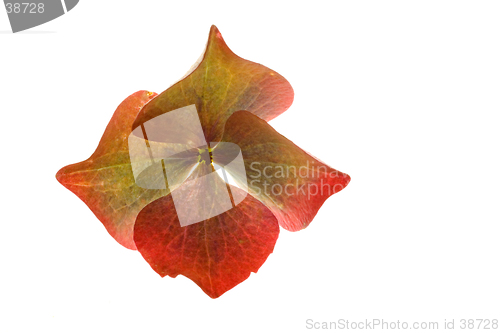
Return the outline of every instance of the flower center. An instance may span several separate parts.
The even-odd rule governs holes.
[[[213,157],[212,153],[213,149],[209,148],[205,148],[203,149],[199,149],[199,151],[198,162],[201,163],[212,164],[213,166]]]

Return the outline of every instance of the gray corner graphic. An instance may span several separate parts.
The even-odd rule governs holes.
[[[32,28],[55,19],[65,14],[65,11],[68,11],[74,8],[78,2],[78,0],[38,0],[35,2],[26,2],[19,0],[4,0],[5,9],[6,9],[12,30],[14,33]]]
[[[69,11],[74,8],[79,1],[80,0],[64,0],[65,2],[67,11]]]

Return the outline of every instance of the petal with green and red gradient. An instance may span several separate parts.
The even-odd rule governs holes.
[[[156,190],[146,189],[137,186],[131,166],[129,153],[128,140],[132,128],[132,124],[142,107],[157,95],[154,93],[143,91],[139,91],[126,98],[118,107],[112,117],[106,129],[96,150],[89,159],[82,162],[66,166],[57,172],[56,178],[63,185],[79,197],[92,211],[103,224],[112,237],[127,249],[137,249],[133,240],[133,228],[137,214],[149,203],[168,194],[170,190],[160,189]],[[193,165],[184,165],[186,161],[180,161],[184,163],[178,170],[187,174]]]
[[[267,121],[271,120],[287,110],[292,103],[294,94],[291,86],[285,78],[276,72],[262,65],[243,59],[232,52],[226,44],[217,28],[213,25],[210,31],[206,49],[199,63],[195,64],[192,71],[180,81],[173,85],[144,107],[133,124],[134,129],[147,121],[164,113],[190,105],[196,105],[206,142],[215,142],[220,141],[226,121],[233,112],[240,110],[246,110]]]
[[[214,163],[224,166],[237,183],[247,183],[249,193],[262,202],[273,212],[282,227],[290,231],[298,231],[308,226],[326,199],[346,187],[350,180],[348,175],[332,168],[310,155],[273,129],[270,125],[258,117],[247,111],[238,111],[231,115],[225,125],[225,130],[222,140],[213,152]],[[247,174],[243,174],[237,169],[233,169],[229,163],[234,158],[233,145],[226,147],[225,142],[236,144],[241,150]]]

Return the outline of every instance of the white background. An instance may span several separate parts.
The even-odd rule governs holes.
[[[6,13],[0,8],[0,61],[1,159],[0,332],[307,332],[306,319],[321,321],[379,319],[390,321],[436,321],[468,319],[500,319],[500,251],[499,174],[500,3],[493,1],[280,1],[97,1],[83,0],[65,16],[21,34],[11,34]],[[295,102],[288,111],[270,123],[282,134],[332,166],[351,175],[351,185],[325,203],[308,229],[294,233],[282,230],[273,254],[255,275],[214,301],[186,277],[160,278],[138,254],[117,244],[83,202],[57,182],[54,175],[61,167],[90,157],[115,109],[122,100],[137,90],[163,91],[186,72],[203,51],[211,23],[217,25],[230,48],[244,58],[264,64],[286,77],[295,89]]]

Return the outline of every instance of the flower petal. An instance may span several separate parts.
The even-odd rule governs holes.
[[[214,150],[213,155],[214,163],[224,166],[236,182],[248,184],[248,192],[262,202],[274,213],[282,227],[290,231],[298,231],[308,226],[326,199],[346,187],[350,180],[349,176],[326,165],[301,149],[276,131],[266,122],[247,111],[239,111],[232,114],[226,124],[222,141]],[[246,174],[231,167],[230,161],[236,153],[229,148],[225,147],[225,143],[232,143],[238,145],[242,152]]]
[[[141,111],[133,125],[134,129],[147,121],[164,113],[187,106],[195,104],[205,136],[206,142],[220,141],[225,123],[228,118],[233,112],[244,109],[267,121],[271,120],[288,109],[293,101],[293,89],[286,79],[276,72],[262,65],[241,58],[233,53],[226,44],[217,28],[212,26],[205,52],[200,63],[195,64],[195,69],[181,80],[162,93],[152,101]]]
[[[139,187],[136,183],[130,162],[128,139],[131,132],[133,122],[141,108],[157,95],[146,91],[140,91],[131,95],[120,104],[111,119],[96,150],[88,160],[67,166],[58,171],[56,177],[59,182],[85,202],[111,235],[123,246],[130,249],[136,249],[133,239],[133,228],[137,214],[149,203],[169,193],[169,190],[161,189],[152,190]],[[175,163],[182,163],[183,167],[169,166],[173,169],[189,172],[189,166],[185,166],[187,160],[176,160]],[[141,177],[148,177],[146,171]]]
[[[175,277],[181,274],[195,282],[209,297],[216,298],[248,278],[251,272],[257,272],[272,251],[279,234],[279,225],[273,213],[256,199],[247,195],[243,201],[231,209],[201,222],[181,227],[176,210],[177,204],[171,195],[190,184],[185,183],[170,194],[151,203],[139,213],[135,226],[134,239],[139,251],[145,259],[159,275]],[[215,192],[226,191],[226,185],[218,176],[212,185]],[[187,197],[198,196],[200,192],[207,189],[193,186],[187,190]],[[241,195],[242,190],[231,186],[231,193]],[[207,174],[202,169],[192,173],[198,175],[193,178],[199,179],[200,174]],[[200,209],[199,205],[193,205],[192,210]]]

